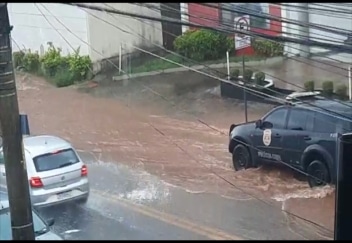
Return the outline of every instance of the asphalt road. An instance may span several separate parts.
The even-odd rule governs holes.
[[[243,195],[236,198],[224,198],[214,194],[189,192],[164,183],[157,178],[142,171],[133,170],[125,166],[106,162],[99,162],[91,153],[81,153],[82,158],[88,163],[89,177],[91,184],[91,195],[86,205],[80,205],[72,203],[49,208],[41,209],[40,212],[45,218],[54,217],[56,221],[53,229],[65,239],[72,240],[204,240],[231,240],[246,239],[281,240],[328,239],[332,235],[313,226],[288,216],[277,209]]]

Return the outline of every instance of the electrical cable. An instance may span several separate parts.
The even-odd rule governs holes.
[[[289,84],[293,86],[301,89],[304,90],[304,87],[298,85],[294,83],[286,81],[272,75],[265,73],[268,76],[276,79],[287,84]],[[155,45],[170,53],[174,54],[183,58],[186,58],[182,56],[174,52],[172,52],[159,45]],[[346,102],[341,102],[337,100],[334,100],[334,101],[344,105],[352,108],[352,106],[345,103]],[[211,69],[210,67],[200,63],[196,62],[195,63],[192,59],[191,61],[194,63],[203,65],[205,67],[209,67],[207,68]],[[289,58],[302,63],[308,64],[310,63],[306,63],[299,60],[293,59],[295,58]],[[224,73],[213,69],[216,72],[224,75],[228,75]],[[107,4],[103,4],[109,7],[113,7]],[[313,65],[311,63],[310,66],[317,67]],[[280,94],[279,92],[275,92],[275,93],[279,93]],[[340,75],[342,74],[338,73],[336,74],[340,74]],[[141,21],[142,23],[142,20],[138,20]],[[187,58],[189,61],[190,59]],[[146,38],[142,37],[143,38],[145,39]],[[319,66],[318,68],[320,68]]]
[[[223,82],[228,83],[235,86],[240,86],[240,85],[230,82],[227,80],[221,79],[215,76],[212,76],[208,74],[191,68],[173,61],[157,55],[148,51],[142,49],[135,46],[132,46],[138,50],[143,52],[154,56],[167,61],[169,62],[188,69],[189,70],[208,76]],[[259,91],[253,90],[245,86],[241,86],[242,88],[250,91],[253,93],[260,93],[265,96],[273,98],[279,100],[283,100],[286,104],[286,100],[281,99],[264,93]],[[87,13],[100,20],[110,25],[114,26],[121,31],[125,32],[126,33],[132,34],[125,30],[124,30],[117,26],[105,20],[104,20],[97,16],[92,14],[85,10]],[[345,120],[351,121],[351,117],[345,117],[340,114],[336,113],[339,117],[337,117],[338,118],[347,119]],[[312,105],[311,103],[307,103],[307,102],[302,101],[300,102],[305,103],[313,107],[320,108],[318,109],[324,110],[325,109],[321,107]],[[320,111],[318,111],[324,114],[331,115],[332,117],[331,113],[335,113],[330,110],[325,110],[329,112],[329,113],[325,113]],[[337,116],[333,116],[333,117],[337,118],[335,117]]]
[[[279,5],[288,7],[292,8],[305,9],[309,10],[325,12],[332,13],[352,14],[352,11],[346,11],[346,9],[342,9],[338,8],[335,6],[333,6],[334,9],[327,7],[329,6],[320,5],[312,3],[308,3],[308,7],[306,8],[302,6],[295,5],[283,3],[280,3]],[[309,5],[311,5],[322,6],[323,8],[310,7]]]
[[[308,221],[306,219],[302,218],[302,220]],[[315,222],[311,222],[312,224],[317,224]],[[321,225],[316,225],[321,227]],[[160,132],[163,134],[161,131],[159,131],[160,134]],[[267,204],[267,202],[266,201],[264,201]],[[325,228],[326,230],[330,230]],[[270,204],[270,206],[273,206]],[[226,180],[226,178],[224,178]],[[231,183],[230,181],[229,183]],[[165,137],[165,134],[164,134]],[[235,185],[232,185],[235,186]],[[185,151],[186,152],[186,151]],[[248,194],[248,193],[247,193]],[[323,228],[324,228],[324,227]]]
[[[285,104],[287,101],[271,95],[264,93],[260,91],[254,90],[246,86],[243,86],[239,84],[234,83],[230,81],[213,76],[209,76],[220,81],[223,81],[224,83],[228,83],[235,86],[243,88],[243,89],[251,91],[253,93],[259,93],[262,95],[266,96],[275,100],[283,100]],[[190,68],[178,63],[150,52],[138,47],[131,45],[129,46],[131,46],[138,50],[151,55],[158,58],[180,66],[185,67],[191,70],[199,73],[199,71],[194,69],[190,69]],[[341,118],[345,120],[349,121],[352,119],[349,117],[347,117],[335,112],[312,104],[298,99],[295,99],[303,103],[319,109],[324,110],[330,113],[338,115]],[[105,20],[95,15],[94,15],[83,8],[81,9],[85,11],[87,11],[86,12],[99,20],[108,24],[116,28],[125,33],[133,35],[133,34],[125,30],[124,30],[108,21]],[[208,74],[204,73],[203,74],[208,76]],[[343,104],[349,107],[351,107],[346,104]]]
[[[315,39],[319,40],[330,41],[332,39],[336,42],[341,42],[342,45],[344,40],[345,39],[343,39],[331,38],[331,35],[326,35],[319,33],[320,34],[315,34],[315,36],[321,36],[319,37],[313,37],[310,39]],[[284,28],[288,29],[303,33],[309,33],[309,31],[305,30],[298,29],[291,26],[287,26]],[[289,35],[302,36],[304,35],[302,35],[288,32],[284,32],[280,31],[270,30],[270,31]],[[198,13],[204,15],[204,13],[199,10],[192,10],[193,13],[194,11],[193,17],[202,18],[206,19],[205,18],[204,16],[200,17],[201,16],[194,16]],[[270,21],[270,26],[273,26],[277,27],[282,28],[282,24],[276,23],[274,23],[278,21]],[[183,12],[181,14],[185,14],[189,16],[190,16],[189,13],[184,12],[181,10],[174,9],[174,10]],[[218,23],[220,24],[224,22],[222,18],[219,22],[219,20],[215,19],[212,20],[214,20]],[[264,28],[259,27],[254,27],[252,28],[265,30],[269,30]],[[253,11],[253,10],[243,7],[242,8],[242,9],[246,9],[249,11]],[[229,24],[231,24],[230,28],[233,29],[234,27],[232,23]],[[148,3],[144,4],[139,3],[139,5],[141,5],[146,6],[147,4]],[[152,6],[154,8],[160,9],[160,7]],[[276,16],[271,14],[267,14],[271,16],[278,17]],[[163,7],[171,8],[171,7],[163,5],[165,6]],[[321,37],[326,37],[330,39],[323,38],[319,38]],[[226,21],[224,21],[228,23],[230,22]],[[226,13],[226,10],[222,10],[225,11]],[[270,19],[265,19],[268,20]]]
[[[305,90],[305,88],[294,83],[286,81],[272,75],[265,73],[268,76],[276,79],[285,83],[301,89],[304,90]],[[168,50],[162,46],[158,45],[157,46],[168,52],[181,57],[184,58],[186,58],[185,57],[178,54],[174,52]],[[194,62],[194,61],[188,58],[187,59],[192,61],[194,63],[199,65],[200,64],[207,68],[211,69],[210,67],[205,65],[198,62]],[[217,70],[213,69],[214,71],[223,75],[228,75],[224,73]],[[345,103],[337,101],[338,102],[344,105],[352,108],[352,106],[348,105]],[[295,59],[294,58],[290,58],[290,59],[307,64],[309,64]],[[165,31],[162,32],[164,32],[172,35],[176,37],[177,36],[169,32]],[[113,8],[113,7],[107,4],[103,4],[109,7]],[[312,65],[310,66],[317,67],[313,65]],[[141,21],[142,23],[142,20],[138,20]],[[142,37],[143,38],[145,39],[146,38]]]
[[[58,29],[56,29],[48,19],[47,17],[41,10],[37,4],[38,3],[34,3],[34,4],[37,9],[45,19],[48,24],[56,31],[59,35],[69,46],[74,52],[74,53],[78,53],[76,52],[80,49],[75,49],[67,39],[60,33]],[[93,71],[90,66],[87,66],[90,72],[93,73]],[[42,6],[44,6],[43,4]]]
[[[209,29],[217,31],[220,31],[212,27],[204,26],[196,24],[192,24],[181,21],[176,21],[165,18],[161,19],[161,18],[154,17],[138,14],[117,10],[113,10],[101,7],[93,6],[84,4],[76,3],[61,3],[63,4],[70,5],[87,9],[99,11],[104,11],[116,14],[121,15],[150,20],[174,24],[178,24],[195,27]],[[319,41],[308,40],[306,41],[298,39],[288,37],[276,36],[271,36],[266,34],[256,33],[257,36],[266,39],[274,40],[284,42],[296,43],[297,44],[317,46],[325,48],[337,50],[341,51],[352,52],[352,47],[336,45],[336,44],[317,42]],[[238,30],[234,30],[234,32],[246,35],[252,35],[248,31]]]
[[[329,66],[346,71],[347,73],[349,69],[345,68],[331,64],[322,62],[323,61],[316,60],[312,60],[312,61],[323,64],[327,66]],[[313,64],[297,60],[292,57],[286,57],[289,59],[295,60],[302,63],[318,68],[325,70],[324,68],[317,66],[313,65]],[[298,48],[292,47],[292,49],[296,49],[296,50],[310,54],[311,53]],[[333,61],[342,63],[341,61],[333,58],[331,58],[327,57],[325,58]],[[336,72],[331,72],[344,77],[348,77],[348,75],[344,75],[340,73]],[[232,31],[225,30],[223,31],[232,34]],[[207,20],[213,21],[215,19],[211,19],[203,18]],[[288,52],[290,51],[286,51],[286,52],[294,55],[296,53]],[[255,33],[254,35],[250,35],[253,37],[255,37]],[[173,9],[178,12],[180,11],[175,9]],[[194,17],[193,15],[187,15]],[[230,25],[231,28],[234,26]],[[270,41],[272,40],[267,40]],[[276,41],[271,41],[274,42]],[[158,10],[160,10],[159,8]]]
[[[252,11],[251,15],[258,18],[271,19],[269,20],[277,21],[282,23],[291,24],[302,27],[309,27],[313,29],[324,31],[330,33],[348,36],[350,31],[349,30],[337,27],[337,28],[330,26],[312,23],[307,23],[300,21],[293,20],[286,18],[274,16],[271,16],[267,14],[263,14],[255,13],[257,11]],[[201,3],[197,3],[200,5],[213,8],[220,10],[226,10],[230,12],[244,15],[248,14],[249,10],[245,11],[238,10],[234,10],[230,8],[223,7],[217,6],[213,4]],[[239,6],[238,9],[244,9],[243,7]],[[335,29],[330,29],[333,28]]]
[[[93,7],[95,9],[92,10],[98,10],[99,12],[99,8],[101,11],[105,11],[109,12],[109,11],[114,13],[115,12],[121,12],[118,10],[113,10],[109,9],[105,10],[103,7],[103,9],[99,7]],[[150,17],[153,19],[157,19],[162,22],[165,21],[165,19],[161,20],[160,18],[154,18]],[[92,6],[87,6],[83,5],[87,8],[90,9],[92,8]],[[174,21],[176,22],[168,20],[167,21],[174,23],[180,23],[176,21]],[[331,64],[322,63],[325,65],[330,65],[335,66]],[[335,73],[339,75],[344,76],[339,73],[333,72],[331,73]],[[342,69],[344,68],[334,66],[336,67],[337,68]],[[151,19],[147,16],[143,16],[146,17],[147,19]],[[304,63],[309,65],[309,63],[305,63],[306,62],[300,61]],[[204,28],[208,28],[209,27],[201,26]],[[228,34],[228,31],[221,31],[223,32],[227,32]],[[131,14],[127,14],[128,17]],[[251,36],[253,35],[251,34],[247,34]],[[215,28],[211,28],[209,29],[213,29]],[[74,4],[73,4],[74,6],[76,5]],[[234,31],[237,32],[237,30]],[[258,36],[258,34],[255,35]],[[344,70],[347,71],[347,70],[348,69]],[[269,38],[264,38],[267,39]],[[311,65],[313,66],[312,63]],[[123,15],[125,15],[124,13]],[[133,13],[132,15],[134,15]]]
[[[308,9],[303,9],[299,7],[299,9],[293,9],[298,7],[296,6],[284,7],[286,6],[279,3],[270,3],[271,5],[280,7],[281,10],[283,10],[287,12],[300,13],[307,13],[315,15],[330,17],[342,19],[352,19],[351,14],[347,13],[339,14],[334,13],[334,14],[328,11],[319,11],[321,10],[316,11]]]

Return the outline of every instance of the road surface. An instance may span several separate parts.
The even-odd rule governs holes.
[[[72,203],[43,209],[39,212],[46,218],[53,217],[57,220],[53,229],[65,239],[74,240],[208,240],[237,240],[241,239],[280,240],[328,239],[332,235],[310,225],[289,217],[275,208],[244,195],[240,195],[236,198],[225,198],[215,194],[188,191],[172,186],[145,172],[135,170],[121,164],[111,164],[107,162],[99,162],[94,154],[86,152],[80,152],[81,157],[88,163],[89,177],[91,184],[91,194],[87,205],[81,205]]]
[[[50,85],[44,80],[30,75],[17,77],[20,111],[28,114],[32,134],[49,134],[59,136],[69,141],[82,152],[87,151],[92,185],[92,195],[87,205],[74,213],[67,212],[75,223],[85,215],[98,215],[96,221],[104,220],[124,225],[126,229],[133,226],[132,220],[120,222],[121,215],[126,215],[125,221],[136,207],[121,208],[121,199],[127,199],[124,205],[141,204],[153,209],[152,213],[143,213],[145,208],[135,213],[149,219],[153,215],[152,219],[177,230],[186,224],[188,233],[190,228],[197,229],[195,234],[200,235],[200,227],[213,235],[218,230],[234,237],[249,239],[323,239],[327,233],[307,225],[282,213],[281,208],[323,225],[328,228],[333,228],[334,202],[334,189],[329,187],[312,190],[306,182],[297,180],[290,171],[279,169],[261,168],[235,172],[231,163],[231,156],[227,150],[228,138],[227,134],[229,124],[243,122],[243,111],[239,103],[222,99],[217,95],[218,87],[190,88],[190,82],[196,78],[187,73],[187,77],[163,77],[129,82],[126,86],[118,83],[101,84],[84,94],[71,87],[58,89]],[[258,104],[249,104],[249,118],[256,119],[268,109]],[[147,85],[177,104],[176,108],[141,85]],[[189,114],[195,114],[203,121],[224,132],[220,133],[201,123]],[[63,227],[62,232],[75,227],[59,220],[56,227]],[[244,194],[249,194],[276,206],[276,208],[267,205]],[[181,223],[174,226],[174,216],[181,218]],[[63,215],[65,209],[47,211]],[[155,232],[160,232],[156,222]],[[109,232],[105,232],[103,237],[109,237]],[[161,210],[166,216],[158,215]],[[82,226],[81,231],[88,231]],[[152,232],[153,238],[158,236]],[[66,221],[69,216],[63,216]],[[149,227],[155,226],[150,222]],[[160,220],[166,218],[171,220]]]

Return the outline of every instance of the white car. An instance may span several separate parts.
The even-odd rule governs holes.
[[[7,194],[0,192],[0,241],[5,240],[12,240],[11,218],[8,199]],[[35,233],[35,240],[63,240],[62,238],[49,229],[54,223],[54,219],[50,219],[46,222],[37,214],[35,210],[32,210],[33,225]]]
[[[35,207],[49,206],[69,201],[87,202],[89,195],[89,184],[87,167],[82,161],[77,153],[70,143],[58,137],[45,135],[40,136],[29,136],[23,138],[24,149],[24,153],[30,189],[31,203]],[[5,167],[3,156],[2,149],[0,146],[0,187],[7,189]]]

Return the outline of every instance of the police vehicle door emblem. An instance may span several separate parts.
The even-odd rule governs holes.
[[[267,129],[263,131],[263,141],[264,145],[269,146],[271,143],[271,130],[269,129]]]

